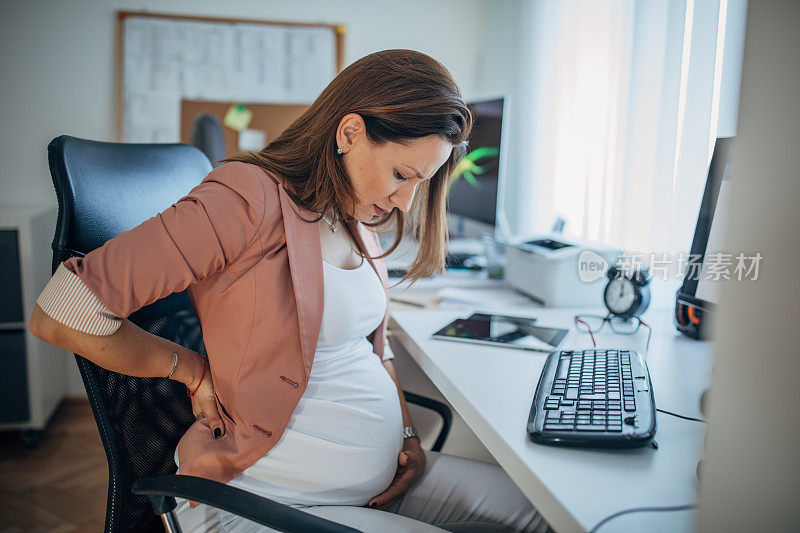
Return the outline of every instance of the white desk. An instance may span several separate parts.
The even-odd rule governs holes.
[[[658,413],[656,438],[660,449],[646,448],[627,450],[588,450],[535,444],[527,438],[526,425],[533,396],[547,354],[431,339],[431,334],[452,320],[487,307],[458,310],[392,310],[392,329],[395,336],[509,475],[558,532],[591,530],[604,518],[618,511],[638,507],[682,505],[697,502],[696,466],[702,455],[706,425]],[[654,328],[647,359],[658,408],[699,418],[699,396],[709,382],[710,366],[709,343],[695,341],[678,335],[671,323],[671,307],[662,301],[661,307],[649,310],[643,318]],[[620,517],[604,525],[599,531],[683,531],[693,529],[694,512],[671,512],[667,513],[638,513]],[[514,314],[538,317],[540,324],[571,328],[562,348],[591,348],[590,337],[572,328],[572,317],[579,313],[603,313],[601,308],[557,309],[530,306],[513,308]],[[617,336],[605,328],[598,337],[598,346],[631,348],[643,353],[646,336],[644,329],[633,336]]]

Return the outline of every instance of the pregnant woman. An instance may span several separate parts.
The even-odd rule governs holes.
[[[443,270],[446,238],[445,204],[450,175],[464,150],[473,119],[447,69],[427,55],[407,50],[387,50],[366,56],[340,72],[303,115],[261,151],[228,158],[174,205],[84,256],[64,260],[39,297],[29,327],[37,337],[83,355],[104,368],[135,376],[163,376],[186,383],[196,421],[181,438],[174,457],[180,473],[217,480],[364,531],[547,531],[548,525],[500,467],[490,464],[422,449],[398,383],[386,338],[387,310],[387,276],[375,227],[395,228],[395,248],[408,226],[421,244],[407,277],[415,280]],[[142,331],[126,319],[130,313],[173,292],[187,290],[200,321],[208,357]],[[178,499],[177,516],[184,530],[273,531],[268,528],[205,505]]]

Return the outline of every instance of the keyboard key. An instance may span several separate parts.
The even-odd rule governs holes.
[[[567,357],[561,357],[555,375],[555,379],[563,379],[567,377],[569,369],[569,361]]]
[[[581,400],[604,400],[606,399],[605,394],[587,394],[583,395],[583,393],[580,397]]]
[[[544,427],[545,430],[557,431],[560,430],[570,430],[570,432],[573,428],[573,424],[545,424]]]
[[[578,389],[576,388],[568,388],[566,394],[566,398],[570,400],[574,400],[578,399]]]
[[[603,424],[576,424],[575,429],[577,431],[605,431],[607,427]]]

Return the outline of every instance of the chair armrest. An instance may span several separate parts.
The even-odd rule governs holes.
[[[435,411],[443,418],[443,426],[436,440],[431,448],[432,451],[440,452],[447,437],[452,423],[452,413],[448,406],[443,403],[433,399],[403,390],[404,397],[407,402],[416,404]]]
[[[176,509],[175,497],[196,501],[233,513],[247,519],[280,531],[293,532],[359,533],[357,529],[330,521],[240,489],[201,477],[182,475],[164,475],[137,479],[131,484],[132,493],[148,496],[156,514],[161,515]]]

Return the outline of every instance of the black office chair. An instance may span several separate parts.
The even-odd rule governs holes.
[[[180,438],[194,421],[190,401],[182,384],[165,378],[139,378],[108,371],[75,354],[108,460],[109,482],[105,528],[106,533],[181,531],[173,512],[178,497],[205,503],[281,531],[310,531],[343,532],[356,530],[227,485],[199,477],[177,475],[173,454]],[[181,144],[130,144],[99,142],[60,135],[48,145],[49,165],[58,200],[59,211],[53,244],[52,272],[62,262],[71,256],[83,256],[123,231],[131,228],[169,207],[201,181],[211,169],[208,158],[196,148]],[[129,320],[149,332],[205,354],[200,325],[187,294],[183,291],[172,294],[131,314]],[[406,400],[434,410],[442,416],[444,424],[432,449],[439,452],[449,431],[452,417],[448,407],[434,400],[404,392]]]

